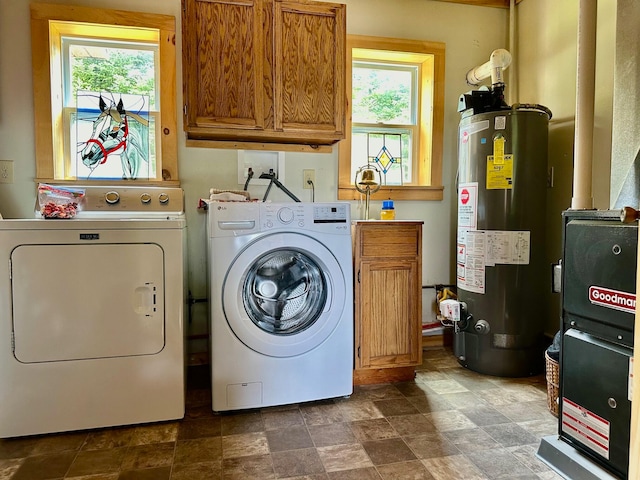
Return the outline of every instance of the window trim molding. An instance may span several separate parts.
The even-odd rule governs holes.
[[[178,146],[176,103],[176,35],[175,20],[174,16],[97,8],[42,3],[31,5],[31,37],[34,101],[35,148],[36,158],[36,182],[54,182],[58,184],[74,184],[82,181],[55,179],[53,133],[61,125],[54,125],[52,114],[53,101],[58,94],[52,86],[51,80],[52,66],[50,59],[52,41],[49,29],[49,21],[71,22],[141,28],[150,28],[157,29],[159,34],[160,82],[160,146],[162,170],[162,179],[150,180],[92,180],[91,184],[147,184],[179,185],[177,154]]]
[[[433,61],[434,94],[432,107],[425,103],[431,100],[422,95],[420,97],[422,117],[420,123],[421,127],[425,128],[424,120],[427,111],[432,109],[431,122],[431,136],[420,133],[420,153],[431,151],[429,156],[416,160],[427,163],[420,170],[421,174],[420,181],[425,185],[391,186],[383,186],[370,197],[375,200],[391,199],[398,200],[442,200],[444,187],[442,180],[444,114],[444,88],[445,44],[440,42],[432,42],[358,35],[348,35],[346,45],[346,83],[347,99],[346,138],[339,143],[338,158],[338,200],[359,200],[361,195],[355,188],[351,176],[351,133],[352,129],[351,104],[353,48],[359,48],[386,51],[411,52],[432,55]],[[427,77],[422,76],[423,86]]]

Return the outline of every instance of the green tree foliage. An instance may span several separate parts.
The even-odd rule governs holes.
[[[411,96],[410,81],[398,81],[399,71],[369,68],[353,68],[353,117],[355,122],[372,123],[410,123],[410,102]]]
[[[80,90],[99,92],[106,92],[141,95],[148,95],[151,100],[151,105],[155,105],[154,57],[153,52],[137,50],[129,50],[109,48],[104,48],[104,56],[74,56],[72,62],[72,86],[74,94]]]

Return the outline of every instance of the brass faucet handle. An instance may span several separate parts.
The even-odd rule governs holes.
[[[632,223],[636,221],[640,218],[640,211],[637,210],[631,207],[626,206],[621,209],[620,214],[620,219],[622,223]]]

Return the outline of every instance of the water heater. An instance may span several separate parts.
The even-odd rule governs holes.
[[[543,353],[548,344],[543,332],[546,313],[546,296],[550,289],[551,270],[545,259],[545,210],[547,182],[548,123],[552,113],[546,108],[538,105],[516,105],[509,107],[488,92],[479,91],[460,97],[468,108],[461,108],[462,118],[459,127],[459,160],[457,186],[457,278],[458,298],[462,307],[459,321],[455,322],[454,352],[462,366],[484,374],[513,377],[537,374],[542,370],[544,363]]]

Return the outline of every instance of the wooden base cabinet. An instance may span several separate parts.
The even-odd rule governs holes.
[[[300,0],[182,0],[184,119],[184,130],[189,140],[201,140],[314,145],[330,145],[345,137],[345,117],[346,5],[325,2]]]
[[[422,266],[421,258],[422,248],[422,222],[410,221],[364,221],[353,224],[354,252],[354,269],[355,357],[354,384],[382,383],[414,379],[415,366],[422,364],[422,282],[421,278]]]

